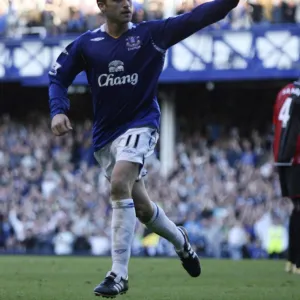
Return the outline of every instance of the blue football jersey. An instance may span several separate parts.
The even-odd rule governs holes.
[[[49,73],[50,82],[49,91],[49,100],[51,116],[61,113],[67,114],[70,105],[67,96],[67,89],[71,85],[77,74],[84,71],[91,89],[94,113],[93,140],[95,152],[131,128],[144,127],[152,127],[158,129],[160,122],[160,111],[156,95],[159,77],[163,68],[165,53],[168,48],[201,29],[224,18],[228,12],[237,5],[238,0],[217,0],[200,5],[188,13],[175,17],[157,21],[144,22],[137,25],[130,23],[129,30],[118,38],[114,38],[106,33],[105,24],[100,28],[93,31],[89,31],[80,36],[63,51]]]

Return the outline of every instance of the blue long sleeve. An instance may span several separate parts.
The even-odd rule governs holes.
[[[73,42],[69,45],[66,48],[60,55],[52,68],[49,73],[49,78],[50,82],[49,87],[49,98],[50,114],[52,119],[56,114],[62,113],[66,114],[70,108],[70,104],[67,95],[68,88],[72,83],[75,78],[84,68],[84,60],[81,53],[80,37]]]
[[[216,0],[199,5],[190,12],[174,17],[159,21],[151,21],[146,23],[151,33],[154,44],[164,50],[165,50],[205,27],[222,19],[238,4],[239,0]]]

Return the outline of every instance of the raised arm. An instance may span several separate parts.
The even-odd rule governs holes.
[[[239,0],[216,0],[199,5],[190,12],[174,17],[159,21],[154,21],[146,22],[145,24],[149,29],[151,33],[154,44],[164,50],[165,50],[203,28],[222,19],[238,4]]]

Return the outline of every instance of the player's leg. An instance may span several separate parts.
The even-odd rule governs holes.
[[[300,197],[298,198],[293,199],[294,204],[294,208],[293,212],[294,216],[294,221],[293,225],[294,227],[294,232],[293,239],[295,260],[294,264],[293,273],[296,274],[300,275],[300,228]]]
[[[158,207],[155,203],[151,201],[147,192],[145,186],[143,179],[135,183],[133,189],[132,194],[138,219],[144,224],[152,231],[157,234],[165,238],[173,244],[177,250],[181,250],[184,245],[184,238],[182,234],[175,224],[168,218],[162,208]]]
[[[125,278],[128,276],[128,265],[131,249],[131,245],[133,240],[136,221],[136,216],[133,199],[132,198],[132,189],[139,172],[139,165],[136,163],[125,161],[118,161],[115,166],[111,178],[111,196],[113,212],[112,215],[112,259],[113,263],[111,271]]]
[[[294,241],[292,237],[294,228],[293,225],[293,219],[291,214],[290,218],[289,235],[288,254],[287,261],[285,267],[285,271],[288,272],[292,272],[293,268],[294,260]],[[279,183],[280,181],[281,191],[282,197],[289,197],[290,193],[289,189],[290,187],[288,183],[290,174],[289,169],[287,169],[291,167],[278,167]]]
[[[288,260],[286,264],[285,271],[289,273],[292,272],[293,268],[293,264],[294,265],[296,261],[295,252],[295,242],[294,244],[295,238],[295,216],[296,218],[295,211],[295,207],[294,207],[289,220],[289,226],[288,231],[289,239],[288,256],[287,258]]]
[[[103,282],[100,283],[94,290],[95,295],[106,297],[115,297],[116,295],[125,293],[128,289],[128,267],[131,251],[131,247],[134,236],[136,221],[136,216],[134,204],[132,197],[132,189],[140,168],[138,164],[136,163],[125,161],[118,161],[114,166],[111,177],[111,189],[112,211],[112,220],[111,224],[112,234],[112,245],[111,249],[112,261],[112,267]]]
[[[183,266],[190,275],[197,278],[201,272],[200,262],[198,256],[192,248],[189,242],[186,230],[182,227],[177,227],[166,215],[162,208],[152,202],[146,190],[143,179],[134,184],[132,194],[135,206],[137,218],[149,229],[155,233],[166,239],[174,245],[176,251],[182,262]]]
[[[156,130],[148,128],[135,128],[127,131],[113,142],[110,147],[110,163],[107,163],[107,159],[104,159],[106,155],[100,153],[95,155],[100,165],[106,166],[107,174],[111,182],[111,194],[113,211],[112,220],[112,257],[113,263],[111,271],[107,274],[106,278],[94,290],[95,294],[107,297],[114,297],[127,291],[128,289],[128,280],[127,276],[128,270],[128,265],[136,221],[136,216],[132,194],[133,185],[140,176],[140,172],[144,163],[144,158],[153,150],[156,143]]]
[[[127,270],[131,247],[136,221],[136,216],[131,193],[133,185],[138,175],[140,167],[138,163],[122,160],[118,160],[118,149],[124,136],[121,136],[112,143],[106,146],[95,153],[95,157],[99,164],[105,171],[107,179],[111,182],[111,186],[112,220],[111,224],[112,232],[112,259],[113,263],[112,270],[108,273],[106,277],[94,290],[95,296],[114,297],[119,294],[124,293],[128,289]]]
[[[287,196],[291,197],[294,206],[293,211],[291,217],[292,226],[291,230],[292,232],[292,236],[290,242],[290,247],[292,248],[293,262],[292,261],[293,267],[293,273],[300,274],[300,243],[299,239],[300,233],[300,179],[300,165],[293,165],[295,166],[287,167],[286,170],[287,192]]]

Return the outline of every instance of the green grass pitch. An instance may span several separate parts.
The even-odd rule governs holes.
[[[126,295],[116,298],[123,300],[263,300],[300,300],[300,276],[283,273],[284,261],[245,261],[237,262],[221,260],[202,260],[202,275],[198,278],[190,278],[181,267],[178,259],[161,259],[137,258],[131,260],[130,269],[130,290]],[[110,266],[110,259],[106,258],[86,257],[56,257],[0,256],[0,300],[79,300],[98,299],[93,294],[93,289],[103,278]]]

